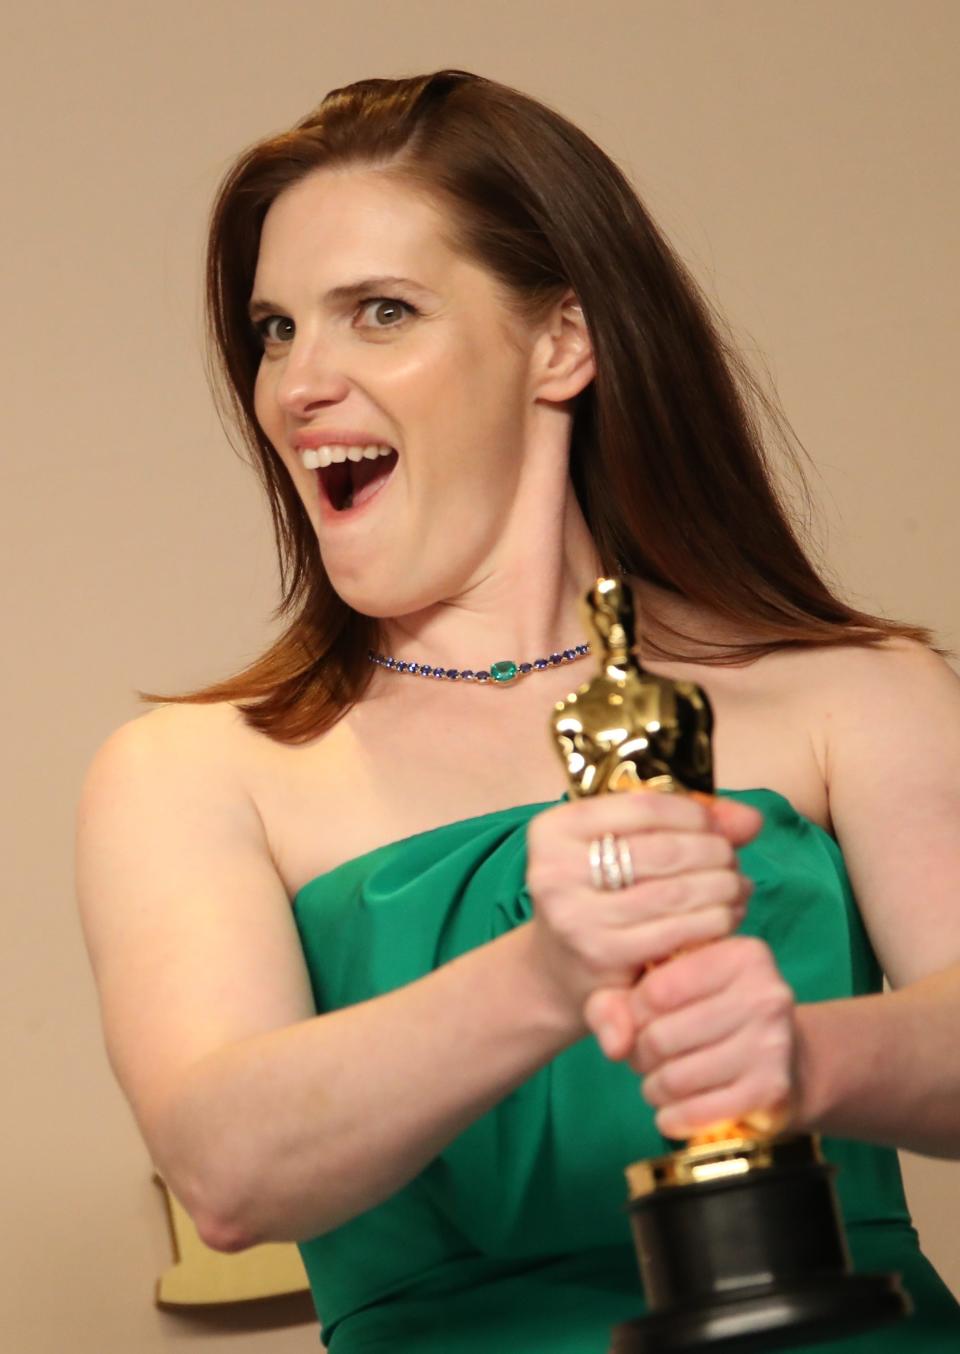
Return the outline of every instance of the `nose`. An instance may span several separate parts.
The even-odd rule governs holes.
[[[282,411],[292,418],[301,419],[309,416],[315,407],[340,402],[348,393],[349,383],[336,358],[332,346],[305,342],[298,344],[295,339],[282,362],[282,367],[274,388],[275,398]]]

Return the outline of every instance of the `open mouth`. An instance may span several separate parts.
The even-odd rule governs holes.
[[[379,456],[375,459],[349,460],[334,463],[317,471],[320,481],[321,491],[335,512],[343,512],[361,505],[376,494],[393,472],[398,460],[398,453],[393,449],[389,456]]]

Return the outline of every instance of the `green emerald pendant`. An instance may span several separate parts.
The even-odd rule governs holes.
[[[512,661],[506,660],[493,663],[490,669],[491,675],[495,681],[503,683],[512,681],[518,674],[517,664]]]

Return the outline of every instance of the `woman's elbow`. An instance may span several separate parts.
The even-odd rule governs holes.
[[[194,1219],[198,1234],[206,1246],[216,1251],[226,1253],[236,1253],[262,1243],[243,1224],[234,1220],[212,1215],[201,1214]]]

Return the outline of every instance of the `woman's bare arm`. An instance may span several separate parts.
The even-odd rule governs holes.
[[[936,654],[908,641],[896,641],[877,651],[852,649],[835,655],[833,680],[824,693],[828,785],[832,816],[867,930],[894,992],[803,1007],[797,1012],[804,1115],[825,1132],[883,1142],[936,1156],[960,1158],[960,1059],[956,1035],[960,1025],[960,679]]]
[[[526,953],[530,927],[521,927],[402,989],[336,1012],[317,1015],[289,899],[271,859],[258,813],[214,746],[201,708],[166,707],[121,727],[99,749],[86,774],[78,812],[77,885],[84,933],[97,980],[108,1055],[157,1168],[193,1217],[204,1240],[216,1249],[235,1250],[267,1240],[301,1240],[330,1229],[388,1196],[416,1174],[455,1136],[584,1031]]]

